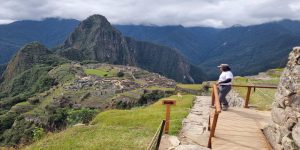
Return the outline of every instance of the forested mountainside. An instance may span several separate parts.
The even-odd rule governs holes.
[[[217,71],[216,66],[221,63],[227,63],[231,65],[236,75],[250,75],[273,68],[281,67],[285,66],[291,48],[300,44],[300,34],[299,30],[300,26],[300,21],[285,20],[273,22],[258,25],[248,26],[235,26],[228,28],[220,29],[201,27],[193,27],[187,28],[180,26],[165,26],[161,27],[157,26],[145,26],[125,25],[115,26],[124,34],[133,37],[139,40],[151,41],[152,42],[176,48],[194,63],[200,66],[211,76],[217,76]]]

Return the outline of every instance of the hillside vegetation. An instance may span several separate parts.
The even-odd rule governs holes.
[[[141,107],[128,110],[110,110],[103,112],[96,116],[91,123],[87,126],[72,127],[62,132],[58,133],[48,134],[39,141],[28,147],[26,149],[30,150],[47,149],[51,150],[56,149],[63,149],[67,150],[76,149],[113,149],[117,150],[124,149],[146,149],[147,146],[151,139],[154,135],[160,123],[165,116],[165,107],[162,103],[163,98],[161,100],[147,107]],[[182,99],[178,99],[177,96],[172,96],[165,99],[174,99],[177,101],[177,105],[171,107],[171,119],[170,134],[176,135],[181,128],[181,121],[188,113],[194,99],[194,95],[184,95]]]

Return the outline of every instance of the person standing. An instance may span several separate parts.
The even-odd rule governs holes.
[[[222,64],[217,67],[220,69],[221,73],[219,77],[219,79],[217,83],[219,90],[219,96],[220,102],[222,106],[222,110],[225,111],[229,108],[228,102],[226,98],[226,95],[230,92],[233,78],[233,73],[232,75],[231,69],[228,64]]]

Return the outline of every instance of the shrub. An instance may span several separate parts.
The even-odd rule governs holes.
[[[49,117],[48,130],[50,130],[54,131],[58,129],[60,129],[58,130],[65,128],[67,123],[66,122],[67,116],[68,116],[67,112],[67,108],[47,107],[49,108],[45,108],[47,109],[47,113],[51,114],[50,115]]]
[[[7,129],[11,128],[15,120],[15,119],[18,115],[15,113],[9,112],[5,114],[0,116],[0,121],[1,119],[0,124],[0,133]]]
[[[45,134],[45,133],[44,129],[39,127],[35,127],[32,132],[33,132],[33,140],[36,141],[41,139]]]
[[[118,78],[119,77],[123,77],[125,75],[124,72],[121,71],[117,73]]]
[[[15,119],[14,124],[11,129],[5,130],[5,131],[2,135],[3,141],[0,141],[0,145],[1,144],[8,146],[16,146],[19,144],[23,143],[27,143],[31,142],[32,136],[33,138],[33,134],[32,132],[34,128],[34,126],[33,122],[29,122],[25,120],[23,116],[18,116],[16,120]]]
[[[81,109],[70,109],[68,112],[68,114],[67,121],[69,125],[73,125],[77,123],[82,123],[86,124],[90,121],[91,121],[93,117],[97,114],[97,111],[92,109],[87,108],[83,108]]]

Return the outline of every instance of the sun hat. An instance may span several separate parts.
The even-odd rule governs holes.
[[[217,66],[218,68],[229,67],[229,65],[227,64],[219,64],[221,65]]]

